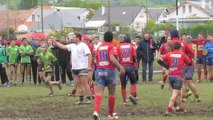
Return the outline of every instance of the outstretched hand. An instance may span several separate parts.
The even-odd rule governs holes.
[[[56,44],[57,41],[54,39],[52,39],[52,43],[55,44]]]

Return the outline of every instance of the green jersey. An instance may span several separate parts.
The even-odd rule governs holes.
[[[35,53],[35,56],[38,57],[39,57],[39,56],[42,52],[41,47],[38,47]]]
[[[9,46],[6,50],[6,52],[9,58],[9,63],[12,64],[16,64],[18,62],[19,48],[18,46],[14,45],[13,46]]]
[[[2,46],[0,46],[0,63],[6,63],[7,61],[6,52],[4,47]]]
[[[50,71],[52,71],[52,63],[58,60],[57,59],[52,53],[51,53],[47,51],[48,52],[41,52],[38,57],[39,57],[39,58],[42,62],[43,63],[45,72]]]
[[[38,47],[36,51],[35,56],[39,56],[40,54],[41,53],[42,53],[41,47]],[[52,48],[54,47],[50,46],[52,47],[48,47],[47,51],[51,53],[52,53]]]
[[[21,55],[21,63],[31,63],[30,53],[31,55],[33,53],[33,49],[32,46],[28,45],[24,46],[25,45],[20,46],[19,51],[19,52]]]

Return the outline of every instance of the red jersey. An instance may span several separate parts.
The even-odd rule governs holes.
[[[110,60],[110,55],[117,55],[117,50],[112,43],[104,42],[106,43],[104,43],[98,47],[97,51],[96,52],[96,64],[97,68],[108,69],[113,69],[114,71],[115,67],[111,61]]]
[[[180,38],[173,38],[172,41],[173,43],[177,43],[175,42],[181,43],[182,48],[181,46],[182,52],[186,53],[185,52],[187,48],[186,49],[187,46],[185,41],[183,40],[178,39]]]
[[[190,60],[193,60],[194,58],[194,54],[193,45],[191,44],[187,44],[187,50],[185,51],[187,56],[188,56]]]
[[[170,52],[167,48],[167,43],[163,43],[160,48],[159,50],[161,53],[161,55],[165,55],[166,53]]]
[[[191,61],[184,53],[179,50],[175,50],[172,52],[170,52],[165,55],[162,56],[163,62],[164,60],[167,64],[168,62],[169,68],[169,75],[174,75],[182,77],[182,76],[184,72],[184,70],[183,69],[185,64],[190,64],[191,62]]]
[[[186,54],[189,55],[187,54],[191,55],[194,54],[193,48],[192,50],[190,47],[191,46],[188,46],[186,42],[183,40],[178,39],[180,38],[173,38],[172,41],[173,43],[177,42],[181,43],[181,51]]]
[[[91,43],[85,42],[89,48],[92,56],[94,57],[95,55],[95,51],[94,47]],[[92,62],[92,65],[96,64],[95,63],[94,59]]]
[[[203,40],[196,39],[191,41],[193,42],[192,43],[196,44],[197,52],[197,56],[203,56],[203,48],[205,44],[207,41],[208,40],[205,40],[201,39]]]
[[[185,54],[187,55],[189,59],[193,62],[194,56],[194,52],[193,45],[191,44],[187,44],[187,49]],[[193,65],[193,64],[192,63],[192,65]]]
[[[136,51],[134,45],[130,43],[120,43],[117,47],[117,51],[119,59],[120,64],[123,65],[132,65],[134,64],[133,59],[134,56],[136,56]]]

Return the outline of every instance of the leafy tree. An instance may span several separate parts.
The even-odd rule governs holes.
[[[53,32],[48,35],[48,37],[52,36],[56,38],[58,40],[60,40],[61,35],[66,35],[70,33],[71,32],[73,32],[73,29],[71,28],[66,28],[62,30],[53,30]]]
[[[152,19],[148,21],[148,24],[145,29],[146,31],[152,33],[156,32],[160,30],[167,30],[170,29],[168,30],[175,29],[175,26],[172,24],[168,23],[164,23],[156,24],[154,20],[153,21]]]
[[[90,20],[94,15],[96,11],[96,10],[91,9],[89,13],[86,17],[87,20]]]
[[[19,6],[20,9],[30,9],[38,5],[38,0],[21,0]]]
[[[182,34],[184,32],[190,35],[194,38],[196,38],[199,33],[202,32],[203,32],[206,37],[208,33],[213,33],[213,21],[209,21],[208,23],[196,26],[194,26],[186,28],[182,28],[181,30]]]
[[[99,1],[94,1],[92,2],[88,0],[89,1],[85,0],[86,1],[78,0],[68,0],[70,1],[65,2],[67,1],[63,2],[61,2],[55,5],[67,7],[76,7],[87,8],[91,8],[96,10],[104,4],[104,3],[98,0]]]

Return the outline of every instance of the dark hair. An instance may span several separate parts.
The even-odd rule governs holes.
[[[146,34],[150,35],[150,33],[149,32],[145,32],[144,35]]]
[[[177,42],[175,42],[174,45],[174,50],[179,50],[181,47],[181,43]]]
[[[213,37],[213,33],[209,33],[208,35],[212,37]]]
[[[200,35],[204,36],[203,32],[199,32],[198,36],[199,35]]]
[[[141,39],[141,37],[139,36],[134,37],[137,39]]]
[[[62,38],[62,36],[66,38],[66,35],[62,34],[61,36]]]
[[[25,39],[26,40],[28,39],[24,37],[23,39],[22,37],[22,43]]]
[[[183,35],[187,35],[187,33],[183,32],[182,35],[183,37]]]
[[[172,30],[170,34],[171,34],[171,38],[173,39],[174,38],[179,38],[179,32],[176,30]]]
[[[75,38],[80,38],[78,39],[82,40],[82,35],[79,33],[75,33],[73,34],[77,37]]]
[[[124,42],[131,43],[131,39],[130,35],[126,34],[125,33]]]
[[[104,33],[104,41],[107,42],[112,42],[113,40],[113,33],[110,31],[108,31]]]
[[[93,37],[99,39],[99,37],[97,36]]]

